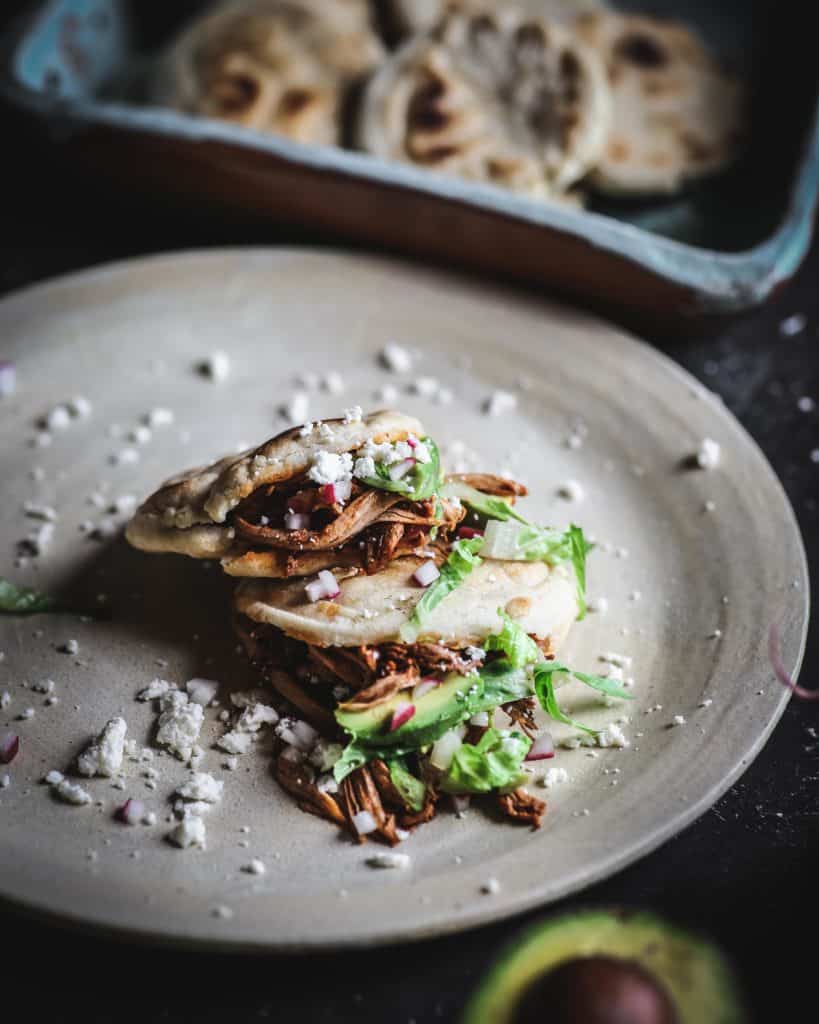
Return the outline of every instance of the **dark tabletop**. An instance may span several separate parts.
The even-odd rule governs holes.
[[[819,704],[793,699],[764,750],[738,783],[695,824],[632,867],[554,907],[442,940],[347,954],[278,957],[181,954],[84,937],[0,912],[0,991],[19,1000],[13,1012],[35,1022],[210,1022],[240,1024],[258,1019],[405,1024],[452,1020],[503,945],[526,924],[554,911],[589,904],[621,904],[649,908],[712,936],[732,956],[758,1020],[819,1019],[813,1000],[819,884],[819,742],[810,731],[819,725]],[[333,243],[311,234],[257,227],[184,211],[75,178],[60,164],[59,154],[28,135],[27,128],[6,114],[3,125],[3,210],[0,225],[0,291],[5,292],[48,277],[101,262],[148,253],[224,244]],[[813,576],[819,576],[819,462],[811,462],[810,452],[819,448],[819,411],[799,411],[798,398],[819,396],[819,247],[815,247],[794,281],[763,308],[737,321],[716,323],[673,339],[647,337],[720,395],[761,446],[785,485],[802,529]],[[812,630],[800,682],[819,687],[819,629]],[[779,333],[780,321],[795,312],[807,316],[807,328],[792,338]],[[33,969],[37,984],[19,983]]]

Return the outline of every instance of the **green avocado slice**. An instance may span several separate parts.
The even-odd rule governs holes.
[[[403,747],[411,740],[411,747],[419,747],[434,741],[450,728],[460,723],[470,712],[472,698],[484,688],[479,677],[469,678],[452,673],[437,687],[430,691],[417,701],[415,715],[397,730],[389,732],[389,724],[397,707],[407,701],[411,691],[398,694],[386,702],[364,711],[352,711],[336,710],[335,716],[339,724],[361,742],[377,742],[378,746]]]
[[[656,984],[671,1012],[671,1019],[677,1024],[747,1024],[748,1018],[730,971],[720,953],[711,944],[648,913],[607,909],[585,910],[556,917],[530,928],[495,966],[467,1006],[460,1024],[521,1024],[532,1019],[526,1009],[529,997],[556,968],[595,957],[621,964]],[[559,1020],[544,1004],[542,1020]]]

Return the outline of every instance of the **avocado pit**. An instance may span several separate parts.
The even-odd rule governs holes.
[[[677,1024],[678,1018],[669,996],[665,990],[649,972],[634,961],[608,956],[573,957],[540,976],[524,990],[513,1017],[514,1024],[565,1024],[581,1022],[585,1024]]]

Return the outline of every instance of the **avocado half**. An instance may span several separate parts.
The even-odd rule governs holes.
[[[467,1006],[461,1024],[525,1024],[537,1020],[558,1024],[566,1020],[644,1024],[747,1024],[748,1019],[731,974],[722,956],[712,945],[648,913],[617,909],[580,911],[554,918],[529,929],[512,949],[496,965]]]

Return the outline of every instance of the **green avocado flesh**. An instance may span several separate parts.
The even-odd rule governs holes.
[[[411,746],[418,747],[434,741],[450,728],[460,723],[469,712],[467,694],[474,681],[454,673],[415,703],[416,711],[412,718],[394,732],[389,732],[389,724],[397,707],[407,701],[410,691],[399,693],[389,701],[365,711],[349,711],[337,710],[335,716],[340,725],[363,743],[376,741],[381,746],[402,746],[411,741]]]
[[[748,1018],[743,1008],[733,979],[721,955],[712,945],[649,914],[629,911],[589,910],[558,917],[530,929],[516,946],[494,967],[465,1010],[461,1024],[515,1024],[532,1019],[524,1010],[533,1000],[526,998],[548,973],[569,962],[585,958],[608,958],[634,966],[632,973],[648,976],[664,994],[673,1009],[675,1024],[747,1024]],[[542,1021],[550,1020],[549,1005],[542,1005]],[[645,1017],[646,1024],[666,1018]]]

